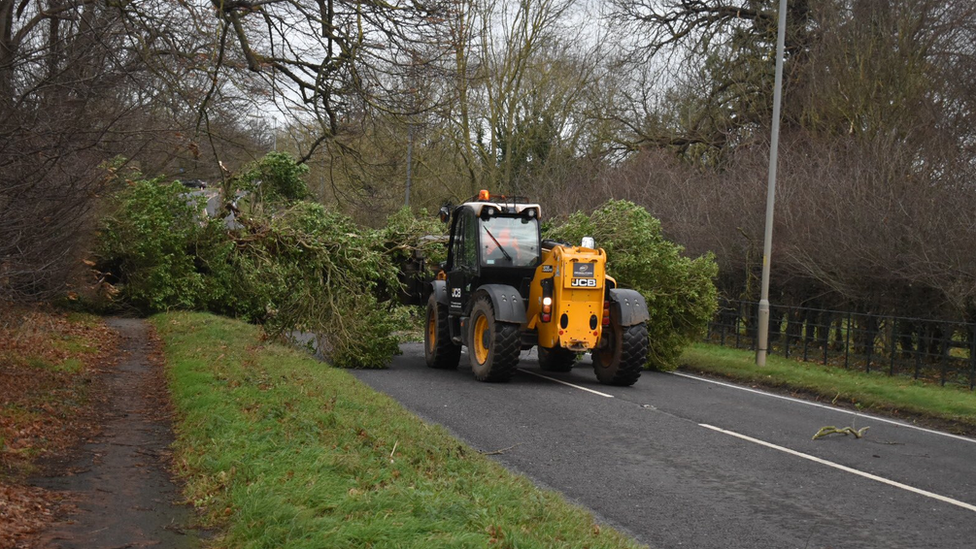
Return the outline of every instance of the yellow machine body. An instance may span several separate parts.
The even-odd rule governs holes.
[[[544,249],[541,256],[542,262],[537,268],[531,284],[527,315],[528,329],[537,331],[539,347],[550,348],[562,347],[573,351],[582,352],[596,348],[600,340],[605,313],[606,255],[603,249],[595,249],[557,245],[551,249]],[[546,314],[545,297],[550,298],[548,318]]]

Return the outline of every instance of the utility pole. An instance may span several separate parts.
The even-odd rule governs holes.
[[[775,74],[769,169],[763,255],[763,264],[761,284],[761,297],[759,307],[759,319],[756,364],[761,367],[765,366],[768,349],[768,335],[770,311],[768,296],[769,291],[770,263],[775,200],[776,175],[778,156],[779,130],[781,114],[783,63],[785,52],[785,39],[787,0],[780,0],[775,65]]]

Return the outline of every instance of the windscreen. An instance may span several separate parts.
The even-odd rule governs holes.
[[[540,245],[538,224],[537,219],[532,219],[513,217],[494,217],[481,221],[480,238],[482,266],[530,267],[535,265],[540,254]]]

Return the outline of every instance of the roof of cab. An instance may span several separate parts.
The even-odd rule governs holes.
[[[527,210],[534,209],[536,218],[541,217],[541,208],[538,204],[507,202],[481,201],[471,201],[461,204],[461,207],[468,207],[472,208],[476,216],[480,216],[483,209],[489,206],[496,208],[499,212],[519,215]]]

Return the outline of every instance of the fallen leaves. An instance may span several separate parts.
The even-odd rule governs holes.
[[[98,382],[98,375],[117,353],[118,341],[115,333],[94,317],[73,317],[42,306],[29,307],[0,303],[0,445],[0,547],[30,547],[29,536],[51,521],[63,495],[23,484],[27,475],[38,473],[40,461],[64,457],[74,447],[94,435],[97,425],[95,410],[102,392],[92,389]]]
[[[62,500],[61,495],[40,488],[21,485],[9,485],[0,483],[0,547],[4,548],[25,547],[30,547],[29,537],[39,531],[49,522],[53,519],[54,509]]]

